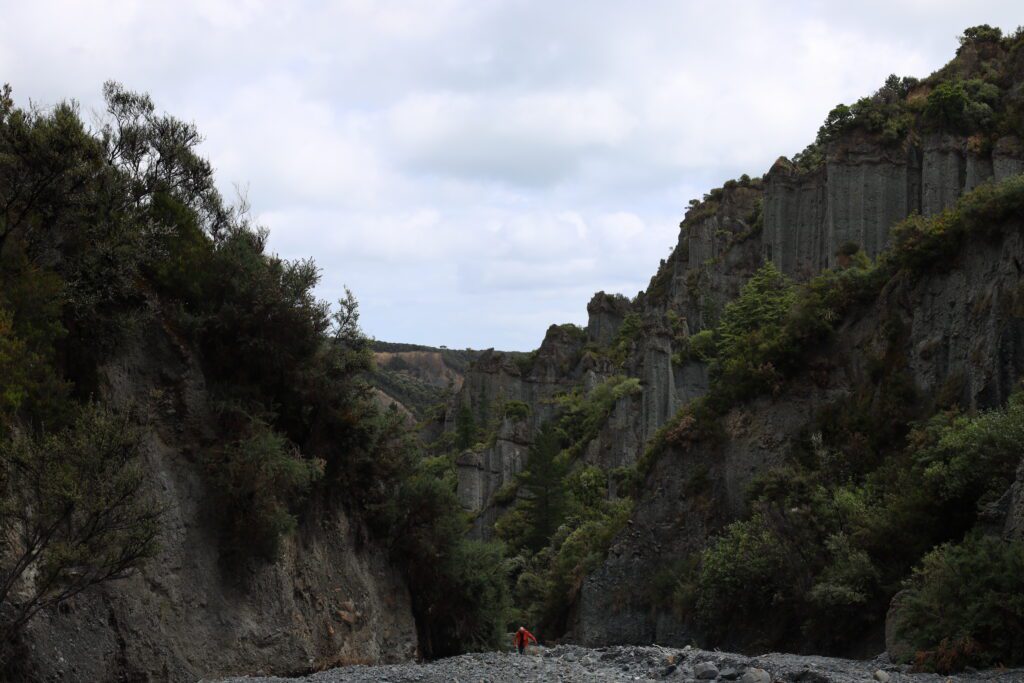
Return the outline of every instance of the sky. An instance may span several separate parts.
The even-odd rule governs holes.
[[[805,148],[832,106],[873,93],[889,74],[925,76],[953,57],[962,29],[985,22],[1011,31],[1024,21],[1019,1],[867,0],[855,2],[722,2],[567,0],[282,1],[148,0],[113,2],[0,0],[0,82],[10,82],[18,105],[76,99],[86,114],[102,111],[101,85],[109,78],[150,94],[160,109],[197,124],[205,139],[200,150],[216,168],[218,185],[229,199],[244,193],[258,222],[271,230],[270,249],[288,259],[312,256],[323,271],[318,296],[337,301],[348,285],[359,299],[364,331],[378,339],[460,348],[536,349],[550,323],[586,323],[586,303],[598,290],[634,295],[644,287],[676,242],[687,201],[743,173],[760,176],[779,157]]]

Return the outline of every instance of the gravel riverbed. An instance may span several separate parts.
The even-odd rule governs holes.
[[[619,646],[591,649],[574,646],[558,646],[553,648],[534,647],[524,656],[503,652],[473,653],[422,664],[412,663],[394,665],[342,667],[298,678],[258,677],[239,677],[224,679],[219,683],[498,683],[526,681],[547,681],[567,683],[650,681],[766,683],[971,683],[985,681],[1004,683],[1024,683],[1024,670],[993,670],[946,676],[910,672],[909,668],[889,663],[886,657],[865,661],[785,654],[771,654],[755,657],[685,648]]]

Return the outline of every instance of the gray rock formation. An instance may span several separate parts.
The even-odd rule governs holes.
[[[1024,240],[1019,230],[1007,230],[1002,240],[973,242],[947,270],[916,279],[895,279],[872,308],[848,321],[821,358],[808,357],[808,367],[832,368],[826,372],[811,372],[792,383],[784,394],[771,400],[763,398],[733,409],[724,419],[724,438],[720,444],[695,443],[664,454],[649,474],[629,526],[614,543],[603,566],[587,577],[581,589],[572,638],[582,644],[645,643],[683,644],[695,635],[684,631],[667,608],[656,604],[632,578],[671,565],[704,546],[707,536],[742,514],[745,487],[755,474],[779,466],[817,410],[848,395],[852,387],[869,381],[869,357],[885,345],[882,321],[889,320],[907,331],[901,347],[917,391],[923,396],[944,396],[967,408],[989,408],[1004,403],[1024,373],[1024,299],[1020,263],[1024,263]],[[1024,516],[1023,475],[1006,498],[1005,534],[1019,536]],[[699,488],[687,484],[699,475],[708,481]],[[743,634],[735,634],[737,641],[723,646],[741,646]]]
[[[204,439],[212,434],[212,415],[208,407],[203,376],[194,357],[171,333],[151,324],[145,338],[129,345],[124,354],[104,369],[104,398],[117,406],[131,406],[149,422],[144,458],[160,503],[167,508],[160,555],[132,577],[80,595],[56,611],[40,614],[29,626],[30,664],[43,680],[77,681],[132,680],[183,681],[235,673],[293,673],[341,663],[398,661],[414,656],[417,646],[409,595],[401,576],[381,548],[367,540],[366,532],[339,511],[321,512],[319,521],[288,539],[277,562],[240,570],[228,568],[220,558],[216,518],[200,463]]]
[[[827,208],[825,174],[824,167],[814,172],[801,172],[785,158],[779,158],[766,176],[764,203],[764,236],[762,241],[765,260],[772,261],[785,273],[798,274],[816,272],[824,266],[829,247],[826,243],[825,229]]]
[[[972,151],[969,138],[945,134],[927,136],[920,146],[889,147],[859,132],[829,146],[824,164],[813,171],[803,171],[784,158],[779,159],[768,173],[765,180],[763,254],[784,272],[801,280],[836,264],[836,255],[847,243],[857,244],[867,255],[874,257],[888,245],[890,227],[915,211],[929,217],[951,207],[962,194],[991,179],[997,182],[1024,170],[1024,149],[1015,137],[1000,138],[990,152]]]
[[[597,292],[592,298],[587,307],[588,316],[587,337],[589,341],[600,346],[607,346],[615,337],[625,317],[630,311],[631,306],[629,300],[623,295],[610,295],[603,292]]]
[[[999,139],[994,146],[992,154],[993,174],[994,178],[997,182],[1014,175],[1024,173],[1024,142],[1014,136],[1006,136]]]
[[[475,538],[490,538],[495,520],[502,510],[493,505],[492,497],[504,487],[513,483],[516,475],[523,469],[532,440],[527,421],[504,418],[493,444],[480,451],[467,450],[456,459],[457,479],[457,494],[462,508],[476,514],[470,535]]]

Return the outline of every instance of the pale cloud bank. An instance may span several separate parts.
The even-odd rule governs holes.
[[[585,322],[585,303],[596,290],[637,293],[675,242],[686,201],[740,173],[761,174],[780,154],[793,154],[809,142],[830,107],[874,91],[889,73],[925,76],[953,55],[962,28],[985,22],[1012,30],[1021,20],[1016,2],[742,2],[483,1],[475,0],[304,2],[0,2],[0,81],[10,82],[20,103],[78,99],[86,110],[99,107],[100,84],[110,77],[152,95],[160,107],[198,124],[226,194],[245,186],[256,214],[272,230],[271,247],[286,257],[314,256],[324,272],[320,295],[335,299],[347,283],[360,299],[367,331],[381,339],[458,346],[533,349],[551,322]]]

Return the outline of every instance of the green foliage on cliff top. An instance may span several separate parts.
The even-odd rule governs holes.
[[[927,132],[944,132],[993,138],[1006,134],[1024,135],[1024,122],[1020,119],[1024,108],[1024,95],[1014,86],[1022,76],[1017,66],[1016,55],[1024,44],[1024,30],[1004,37],[998,28],[982,25],[966,29],[961,38],[957,58],[922,82],[915,78],[891,76],[873,96],[862,98],[852,105],[839,104],[830,111],[818,133],[817,142],[823,144],[841,140],[844,135],[857,130],[876,136],[885,144],[896,145]]]

